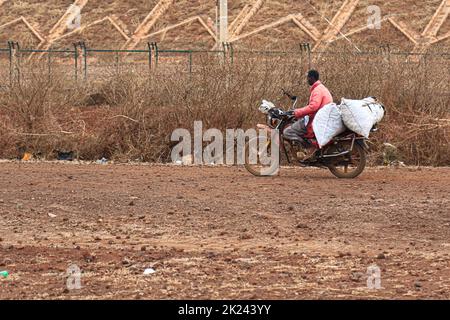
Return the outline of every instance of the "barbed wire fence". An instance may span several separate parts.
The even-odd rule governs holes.
[[[343,58],[352,59],[353,63],[365,63],[382,64],[386,66],[393,64],[411,64],[436,62],[438,60],[446,63],[450,62],[450,52],[417,53],[392,51],[389,46],[383,46],[371,51],[362,52],[338,51],[331,50],[322,52],[312,51],[309,43],[300,43],[298,49],[287,51],[235,50],[232,44],[224,44],[220,50],[195,50],[161,49],[156,42],[147,43],[146,48],[138,50],[104,49],[89,48],[84,42],[74,43],[71,49],[55,49],[51,48],[47,50],[28,49],[22,49],[18,42],[8,41],[7,45],[0,49],[0,87],[12,86],[20,81],[21,76],[27,73],[33,67],[33,62],[38,61],[42,70],[50,77],[58,75],[70,81],[100,81],[109,79],[124,71],[143,76],[157,72],[175,75],[193,75],[206,63],[212,63],[234,65],[244,61],[248,63],[255,61],[270,61],[278,63],[291,63],[300,64],[304,70],[316,67],[328,62],[336,61]],[[30,58],[36,53],[39,58]]]

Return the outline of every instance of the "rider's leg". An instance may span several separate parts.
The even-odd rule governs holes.
[[[304,118],[301,119],[295,122],[290,126],[285,129],[283,133],[285,139],[289,140],[294,143],[299,144],[303,147],[307,147],[307,142],[304,138],[304,136],[307,132],[307,131]]]
[[[300,160],[304,161],[309,160],[313,160],[316,152],[317,148],[310,143],[303,137],[307,134],[307,129],[304,117],[293,124],[289,127],[285,129],[283,133],[285,138],[289,140],[294,144],[301,146],[305,150],[297,154]]]

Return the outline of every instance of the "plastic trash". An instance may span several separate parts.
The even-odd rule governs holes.
[[[33,156],[31,153],[25,152],[22,158],[22,161],[28,161],[32,160]]]
[[[108,160],[107,159],[103,157],[103,158],[97,161],[97,164],[102,164],[103,165],[107,164]]]
[[[8,271],[0,271],[0,277],[7,278],[9,275]]]
[[[74,152],[72,151],[67,152],[63,151],[58,151],[57,158],[58,160],[63,161],[73,161],[74,159]]]
[[[144,275],[148,275],[152,274],[156,272],[157,271],[152,268],[148,268],[144,270]]]

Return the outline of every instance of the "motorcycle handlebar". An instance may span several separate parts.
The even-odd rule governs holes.
[[[269,113],[272,118],[281,119],[288,119],[294,117],[294,115],[291,110],[291,112],[282,111],[284,110],[274,108],[269,111]]]

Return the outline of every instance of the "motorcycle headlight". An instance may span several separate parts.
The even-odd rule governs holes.
[[[269,114],[267,117],[267,125],[269,125],[271,127],[276,127],[278,125],[279,121],[278,119],[272,118]]]
[[[268,114],[269,110],[275,108],[274,104],[268,101],[264,100],[263,99],[261,106],[260,104],[259,110],[264,114]]]

